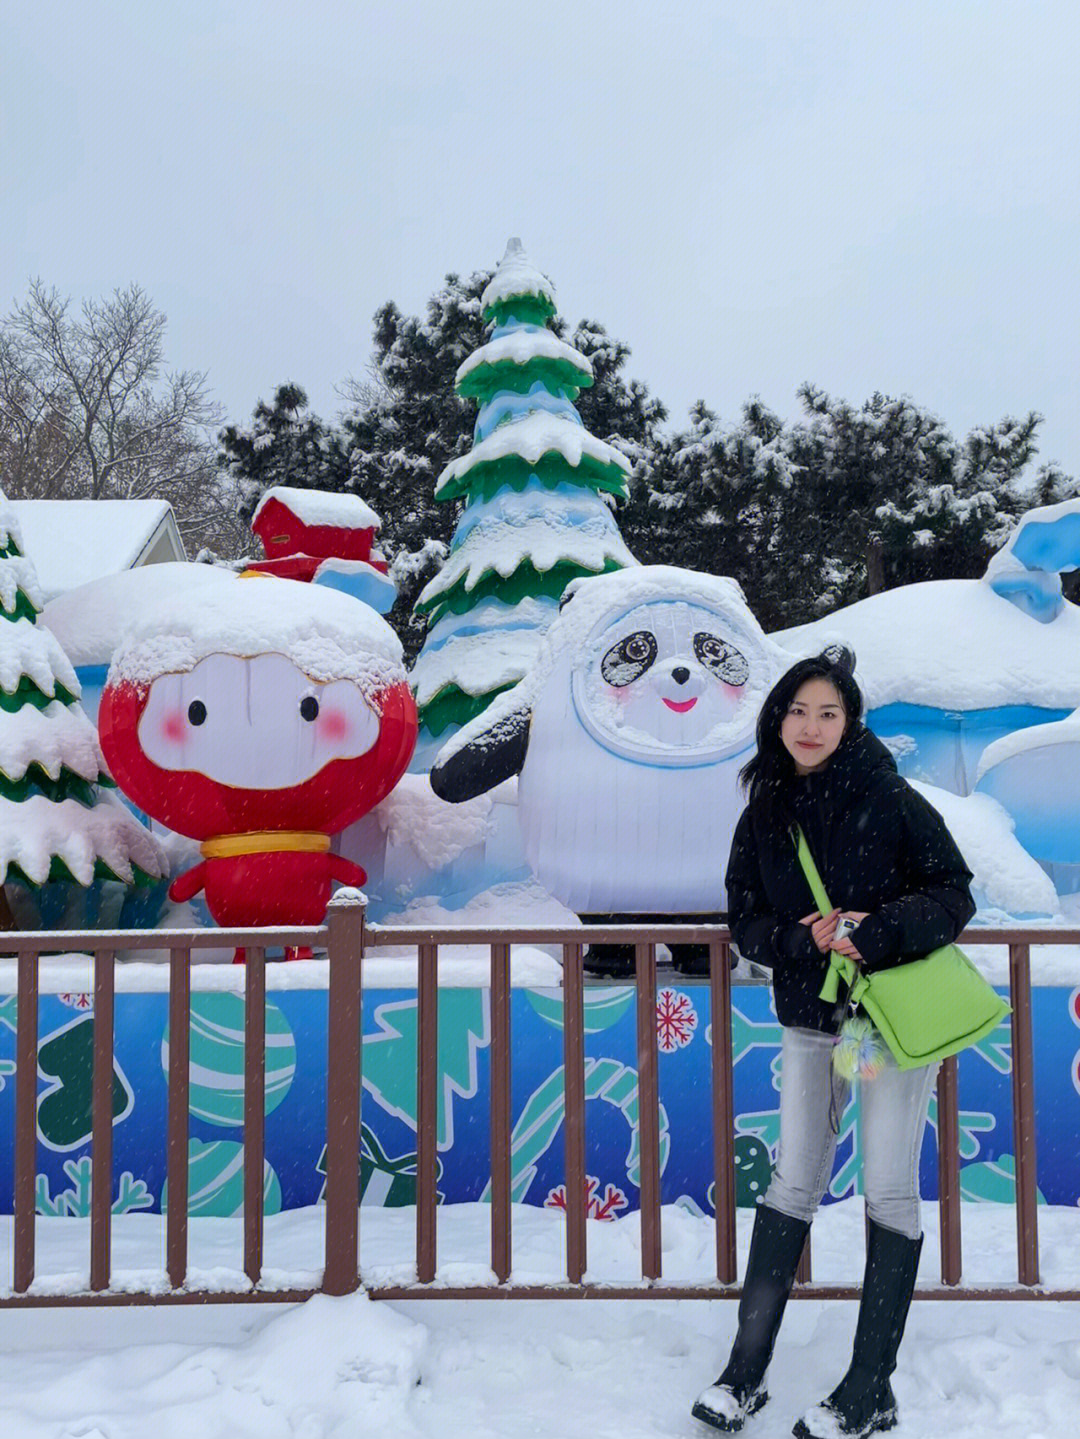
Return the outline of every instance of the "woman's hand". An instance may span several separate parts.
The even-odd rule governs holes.
[[[799,923],[810,927],[813,940],[820,952],[828,954],[832,946],[831,943],[839,911],[835,908],[822,916],[819,911],[815,911],[801,919]]]
[[[862,960],[862,956],[856,948],[850,936],[842,938],[831,946],[837,952],[859,964]],[[856,925],[869,916],[867,912],[844,911],[837,914],[837,920],[845,918],[853,921]]]

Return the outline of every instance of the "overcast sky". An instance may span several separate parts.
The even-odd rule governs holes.
[[[825,0],[653,0],[450,0],[173,1],[169,4],[40,0],[6,7],[0,69],[3,115],[0,304],[21,299],[33,274],[80,299],[137,281],[167,315],[170,364],[205,369],[231,420],[248,420],[256,399],[295,379],[327,417],[341,408],[334,386],[365,368],[373,313],[388,298],[415,314],[446,274],[492,267],[514,234],[553,281],[566,319],[595,318],[632,347],[629,371],[664,401],[677,424],[698,396],[731,421],[752,392],[786,416],[797,413],[796,387],[804,378],[857,402],[876,390],[913,396],[956,432],[1033,408],[1045,414],[1041,455],[1080,473],[1080,159],[1080,9],[1073,0]]]

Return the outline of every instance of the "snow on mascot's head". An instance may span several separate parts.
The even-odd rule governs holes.
[[[128,798],[169,828],[201,841],[203,862],[174,881],[169,896],[180,902],[205,889],[209,911],[224,926],[318,924],[324,918],[332,881],[364,883],[362,869],[330,852],[330,836],[363,815],[390,792],[406,769],[415,744],[418,719],[403,667],[401,645],[386,622],[366,605],[333,590],[285,579],[221,573],[220,582],[177,594],[135,620],[113,658],[98,717],[101,744],[114,778]]]
[[[430,778],[437,796],[461,802],[518,772],[518,812],[527,858],[540,881],[561,903],[578,912],[672,913],[720,910],[724,904],[723,871],[741,804],[737,771],[750,757],[759,707],[784,663],[757,623],[735,581],[665,566],[648,566],[571,582],[532,673],[498,698],[441,750]]]

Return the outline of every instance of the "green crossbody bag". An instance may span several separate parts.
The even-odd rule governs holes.
[[[848,1003],[859,1006],[881,1035],[902,1071],[942,1060],[978,1042],[998,1027],[1011,1010],[958,946],[950,943],[921,958],[872,973],[863,973],[853,961],[834,951],[819,997],[829,1003],[838,1003],[841,980],[848,986]],[[798,857],[820,913],[827,914],[832,907],[801,828],[795,834]]]

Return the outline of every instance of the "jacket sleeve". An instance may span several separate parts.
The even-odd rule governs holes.
[[[884,905],[859,925],[854,941],[869,973],[924,955],[955,940],[975,912],[970,890],[972,875],[939,812],[903,780],[898,795],[898,823],[901,828],[900,859],[908,892]]]
[[[735,944],[743,957],[775,972],[791,960],[820,958],[807,926],[786,922],[773,909],[765,893],[750,813],[747,807],[737,823],[726,875],[729,924]]]

